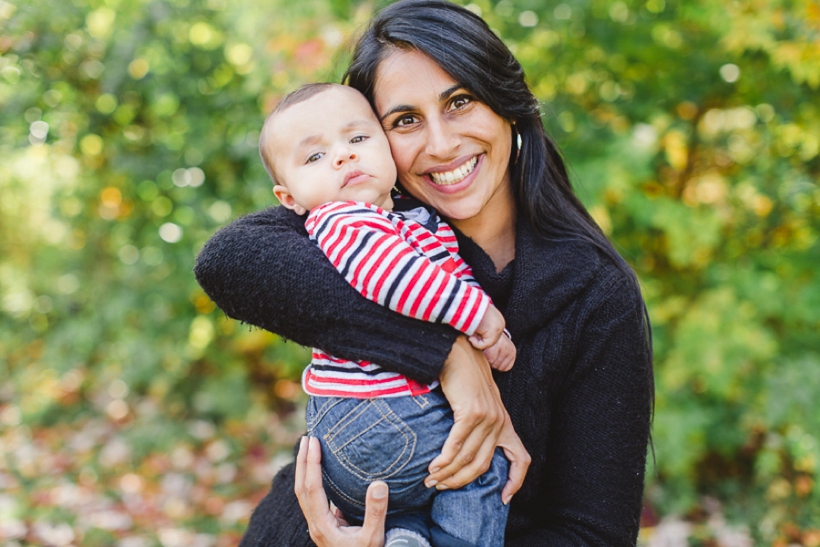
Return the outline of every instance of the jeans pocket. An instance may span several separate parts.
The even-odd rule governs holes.
[[[339,463],[350,473],[364,481],[386,480],[401,472],[413,457],[417,442],[417,435],[404,421],[397,416],[382,399],[370,399],[361,401],[335,420],[335,424],[323,436],[324,443]]]
[[[325,417],[329,413],[338,405],[343,404],[350,399],[334,397],[318,397],[310,396],[306,409],[306,423],[309,436],[313,434],[314,430],[317,426]]]

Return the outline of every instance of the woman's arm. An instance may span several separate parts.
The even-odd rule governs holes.
[[[585,545],[634,546],[639,531],[647,445],[650,427],[653,387],[650,355],[646,348],[642,326],[643,310],[632,288],[623,283],[611,291],[581,319],[580,335],[574,342],[574,358],[565,380],[552,392],[550,435],[547,441],[544,475],[534,505],[539,509],[519,508],[522,513],[528,513],[539,526],[524,537],[510,538],[507,547]]]
[[[240,218],[216,233],[205,245],[198,256],[194,270],[197,280],[208,295],[228,316],[279,334],[302,345],[318,347],[339,357],[354,360],[368,360],[424,383],[431,383],[437,378],[459,332],[448,326],[420,321],[400,315],[364,298],[342,278],[315,244],[308,239],[303,218],[282,207],[275,207]]]
[[[463,335],[457,339],[440,377],[442,389],[453,411],[455,422],[440,454],[430,464],[428,469],[431,473],[424,482],[429,487],[457,489],[473,481],[489,468],[493,453],[497,446],[502,448],[511,464],[507,482],[502,493],[502,500],[506,505],[521,487],[531,461],[530,457],[513,428],[509,417],[500,397],[499,391],[492,378],[490,367],[483,353],[473,347]]]

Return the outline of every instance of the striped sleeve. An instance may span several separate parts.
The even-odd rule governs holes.
[[[458,245],[457,238],[451,227],[443,221],[439,220],[435,236],[442,244],[454,259],[455,266],[452,273],[472,286],[482,290],[478,281],[474,278],[471,267],[458,253]]]
[[[474,334],[490,303],[490,299],[481,289],[462,280],[449,269],[441,267],[422,254],[426,244],[423,240],[418,242],[420,249],[416,249],[401,236],[400,231],[376,206],[354,202],[332,202],[313,209],[306,223],[308,233],[348,282],[365,297],[404,315],[425,321],[445,323],[469,335]],[[432,242],[436,237],[425,230]]]

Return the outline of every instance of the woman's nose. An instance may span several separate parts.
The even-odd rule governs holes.
[[[446,119],[440,118],[432,118],[428,120],[427,151],[430,156],[443,159],[451,159],[460,144],[460,138],[458,134],[450,125]]]

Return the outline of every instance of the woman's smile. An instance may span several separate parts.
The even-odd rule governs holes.
[[[473,157],[462,163],[457,167],[452,169],[448,166],[442,166],[442,170],[434,169],[428,170],[428,174],[432,183],[441,186],[451,186],[459,183],[465,180],[474,170],[478,161],[478,156]],[[459,163],[459,160],[453,163]]]
[[[454,169],[444,170],[437,168],[431,169],[424,177],[424,181],[428,184],[434,186],[435,191],[445,195],[452,195],[457,194],[470,187],[479,175],[485,154],[480,154],[482,155],[474,156]]]

